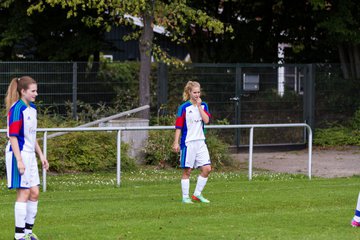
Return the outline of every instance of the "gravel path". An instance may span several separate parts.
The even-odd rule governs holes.
[[[312,176],[316,176],[329,178],[338,177],[344,177],[356,175],[360,175],[360,147],[348,147],[339,150],[335,149],[326,149],[314,148],[312,156]],[[301,173],[308,174],[308,150],[304,148],[304,150],[273,152],[253,152],[253,165],[254,169],[258,168],[265,169],[276,172],[297,173]],[[240,162],[248,164],[248,152],[233,154],[235,159],[238,159]]]

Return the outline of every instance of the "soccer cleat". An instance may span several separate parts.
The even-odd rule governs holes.
[[[360,227],[360,222],[358,222],[353,219],[352,218],[351,225],[353,227]]]
[[[30,237],[27,239],[34,240],[39,240],[39,238],[33,233],[31,233],[26,236]]]
[[[192,198],[193,200],[204,203],[210,203],[210,201],[202,196],[203,195],[199,195],[197,196],[193,195]]]
[[[183,197],[182,202],[188,204],[193,204],[192,200],[188,197]]]
[[[14,238],[14,240],[30,240],[32,239],[28,236],[30,235],[24,235],[26,236],[22,237],[19,239]]]

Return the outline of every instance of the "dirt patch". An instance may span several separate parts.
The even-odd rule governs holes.
[[[342,149],[326,149],[314,148],[312,156],[312,176],[316,176],[329,178],[338,177],[344,177],[356,175],[360,175],[360,147],[347,147]],[[264,169],[276,172],[295,173],[299,173],[308,174],[308,149],[303,150],[289,151],[279,151],[263,152],[265,151],[258,152],[255,150],[253,154],[253,169]],[[233,154],[234,158],[248,166],[248,152]]]

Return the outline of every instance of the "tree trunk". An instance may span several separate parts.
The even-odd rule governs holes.
[[[359,49],[358,44],[353,44],[353,48],[354,60],[354,64],[356,76],[355,75],[356,79],[360,79],[360,62]]]
[[[359,48],[357,44],[347,43],[340,43],[342,44],[338,44],[339,55],[341,66],[342,71],[344,79],[360,79],[360,57]]]
[[[343,44],[339,43],[341,44],[338,44],[339,58],[340,58],[341,68],[343,75],[344,79],[349,79],[350,77],[349,67],[349,63],[346,57],[345,50]]]
[[[350,73],[350,77],[351,79],[355,78],[355,73],[354,58],[352,45],[348,43],[347,45],[346,43],[346,46],[348,54],[348,58]]]
[[[139,102],[140,106],[146,105],[150,105],[150,84],[151,62],[151,52],[153,40],[153,17],[147,14],[143,14],[143,22],[144,26],[142,32],[139,42],[140,58],[140,64],[139,87]],[[150,110],[146,109],[139,114],[141,118],[150,119]]]

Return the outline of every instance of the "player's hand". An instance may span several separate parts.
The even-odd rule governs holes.
[[[49,168],[49,164],[47,159],[43,159],[42,162],[43,169],[48,170]]]
[[[18,170],[21,176],[22,175],[23,175],[25,171],[25,166],[22,160],[18,160],[17,163]]]
[[[200,107],[202,102],[202,99],[200,97],[196,99],[197,106]]]
[[[173,151],[175,152],[179,152],[180,151],[180,147],[179,143],[174,143],[172,147]]]

